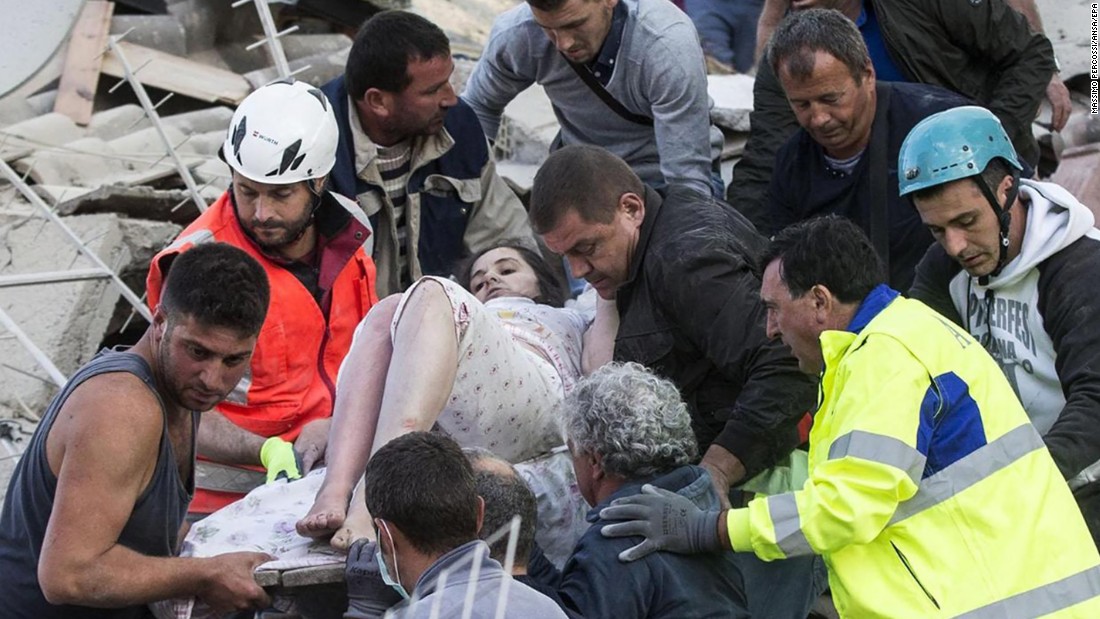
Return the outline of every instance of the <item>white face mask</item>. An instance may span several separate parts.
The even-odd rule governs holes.
[[[401,583],[396,552],[393,557],[396,579],[390,575],[381,550],[382,547],[379,539],[379,543],[376,547],[376,559],[383,582],[395,590],[402,598],[408,600],[410,596]],[[392,533],[389,532],[388,526],[384,520],[380,519],[377,520],[390,538],[391,548],[394,548]]]

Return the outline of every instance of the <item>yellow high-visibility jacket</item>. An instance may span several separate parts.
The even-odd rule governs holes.
[[[753,552],[767,560],[812,553],[822,554],[828,566],[834,602],[842,617],[954,617],[1100,617],[1100,556],[1064,480],[996,363],[973,338],[925,306],[882,285],[866,297],[847,331],[825,331],[820,338],[825,363],[819,406],[810,436],[809,479],[800,491],[755,499],[747,508],[730,511],[726,521],[734,550]]]

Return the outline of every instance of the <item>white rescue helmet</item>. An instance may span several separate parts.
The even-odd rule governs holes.
[[[246,97],[234,113],[226,139],[219,154],[231,168],[252,181],[269,184],[290,184],[327,175],[335,164],[339,132],[332,106],[322,91],[304,82],[288,78],[264,85]]]

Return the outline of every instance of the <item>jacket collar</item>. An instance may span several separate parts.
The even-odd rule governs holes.
[[[651,237],[659,211],[663,203],[663,199],[660,193],[646,185],[643,197],[645,205],[645,213],[643,222],[639,232],[639,237],[634,250],[627,280],[620,287],[624,287],[633,283],[639,271]]]
[[[628,10],[625,2],[618,2],[613,10],[611,26],[599,53],[596,58],[589,62],[586,68],[592,71],[600,70],[608,79],[600,81],[606,86],[615,68],[615,61],[621,45],[628,15]]]
[[[852,319],[845,330],[858,335],[868,323],[872,320],[895,299],[899,296],[899,292],[884,284],[880,284],[873,289],[863,300]]]
[[[369,169],[373,166],[378,154],[378,147],[364,131],[359,120],[355,101],[351,99],[350,95],[346,95],[347,107],[347,121],[352,140],[355,172],[358,177],[366,179],[369,177]],[[410,170],[414,170],[425,161],[431,161],[441,157],[455,145],[454,140],[445,127],[430,135],[415,136],[410,139]]]
[[[610,504],[616,499],[639,494],[643,485],[648,484],[674,492],[689,499],[702,509],[711,509],[718,505],[717,495],[713,490],[711,479],[704,469],[691,465],[684,465],[661,473],[629,480],[611,495],[587,512],[586,521],[593,523],[600,521],[599,512]]]
[[[473,569],[473,561],[477,547],[482,547],[478,580],[482,580],[502,574],[503,570],[499,563],[490,557],[490,551],[488,545],[482,540],[473,540],[451,550],[438,558],[420,577],[413,590],[413,596],[422,599],[436,592],[439,580],[444,572],[448,572],[447,586],[469,582]]]

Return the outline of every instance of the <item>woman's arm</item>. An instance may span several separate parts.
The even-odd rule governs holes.
[[[597,302],[595,319],[586,331],[583,337],[582,364],[582,372],[587,375],[613,359],[615,340],[619,324],[619,317],[615,300],[608,300],[598,297]]]

